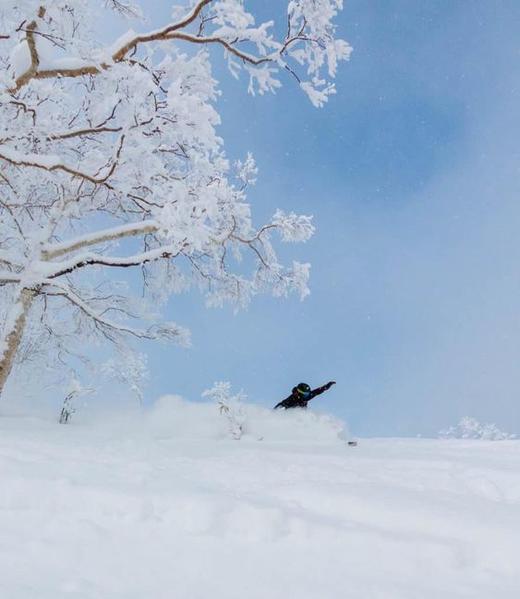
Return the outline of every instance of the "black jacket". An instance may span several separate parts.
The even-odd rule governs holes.
[[[286,409],[299,407],[302,408],[306,408],[309,401],[315,397],[330,389],[331,385],[336,384],[332,381],[321,387],[315,389],[310,392],[310,396],[305,399],[299,394],[296,387],[293,388],[291,395],[282,401],[277,404],[274,409],[282,408],[282,407]]]

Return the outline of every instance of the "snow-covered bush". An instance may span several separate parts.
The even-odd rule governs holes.
[[[148,31],[138,1],[36,0],[3,0],[0,4],[0,313],[3,323],[0,332],[0,394],[29,333],[44,347],[46,364],[61,372],[66,361],[90,370],[90,378],[99,375],[91,360],[102,352],[85,349],[108,340],[116,344],[118,362],[128,361],[121,371],[131,372],[136,362],[124,347],[129,339],[165,339],[188,345],[190,332],[175,323],[162,321],[159,309],[171,294],[193,288],[201,290],[210,306],[230,301],[241,307],[263,291],[279,296],[294,292],[305,298],[310,265],[296,262],[285,267],[279,260],[272,241],[276,233],[282,241],[306,241],[314,231],[310,218],[280,211],[261,226],[254,224],[245,192],[258,176],[253,158],[230,162],[217,131],[220,121],[216,101],[221,93],[213,76],[211,47],[222,48],[231,74],[248,78],[250,94],[277,90],[284,75],[296,83],[316,106],[322,106],[335,91],[333,83],[338,61],[349,58],[350,46],[336,37],[334,22],[343,0],[295,0],[265,3],[268,21],[257,23],[245,0],[176,0],[169,24]],[[123,28],[131,18],[137,27],[108,43],[98,40],[100,21],[118,18]],[[140,275],[141,289],[133,276],[124,275],[130,270]],[[241,254],[251,257],[236,270]],[[141,372],[129,384],[144,378]]]
[[[203,397],[207,397],[216,403],[220,414],[226,418],[228,425],[229,435],[236,440],[240,440],[245,431],[246,416],[243,403],[248,397],[242,392],[233,395],[231,389],[231,384],[228,382],[216,382],[212,388],[203,392]]]
[[[486,423],[482,424],[474,418],[470,417],[463,417],[457,425],[444,429],[439,432],[439,437],[447,439],[470,439],[493,440],[493,441],[500,440],[515,439],[516,435],[503,432],[494,423]]]
[[[65,424],[69,423],[72,417],[77,412],[77,402],[80,398],[93,392],[93,388],[86,388],[73,376],[67,388],[67,394],[63,402],[60,414],[59,421],[60,424]]]

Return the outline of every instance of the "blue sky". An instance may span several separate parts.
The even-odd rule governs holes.
[[[314,214],[318,233],[309,244],[281,247],[284,257],[312,262],[311,296],[305,301],[258,298],[248,310],[235,315],[232,308],[208,311],[199,295],[175,296],[168,306],[168,317],[192,328],[193,347],[190,351],[168,346],[149,347],[152,380],[146,392],[150,400],[169,391],[195,399],[216,380],[228,380],[248,394],[251,400],[269,406],[286,396],[293,385],[302,380],[316,386],[334,378],[339,384],[312,407],[340,415],[358,435],[429,435],[467,415],[496,422],[505,429],[520,432],[519,390],[520,386],[520,288],[518,104],[520,91],[520,3],[513,1],[349,0],[339,21],[339,33],[355,47],[350,63],[342,65],[337,81],[338,93],[323,110],[314,109],[290,78],[277,96],[249,97],[245,82],[232,80],[220,59],[214,65],[223,93],[219,105],[228,155],[234,159],[252,150],[260,168],[259,182],[249,195],[258,224],[278,208]],[[146,4],[155,26],[168,17],[170,2],[154,0]]]

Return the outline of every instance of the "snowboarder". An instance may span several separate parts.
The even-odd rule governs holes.
[[[318,395],[319,395],[325,391],[329,390],[332,385],[336,384],[335,381],[331,381],[323,386],[312,390],[308,384],[304,383],[300,383],[292,389],[291,395],[276,405],[274,409],[282,408],[282,407],[286,409],[298,407],[302,408],[306,408],[309,401]]]

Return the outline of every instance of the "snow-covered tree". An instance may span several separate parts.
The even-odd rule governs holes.
[[[216,403],[220,415],[226,418],[228,426],[228,432],[230,437],[235,440],[240,440],[245,432],[246,416],[243,403],[248,397],[241,391],[236,394],[232,394],[231,383],[227,382],[216,382],[212,388],[204,391],[203,397],[207,397]]]
[[[257,24],[243,0],[178,0],[169,23],[158,29],[138,32],[131,30],[107,45],[99,41],[99,23],[109,15],[122,21],[132,19],[143,29],[143,10],[129,0],[2,0],[0,7],[0,315],[3,319],[0,340],[0,393],[24,342],[39,340],[46,348],[46,358],[86,360],[86,342],[102,339],[113,341],[124,356],[125,338],[170,339],[187,344],[189,333],[175,323],[162,323],[156,307],[172,293],[197,285],[212,305],[230,301],[244,304],[260,292],[307,294],[308,265],[294,262],[289,268],[280,264],[272,244],[272,234],[279,233],[283,241],[305,241],[313,234],[312,218],[278,211],[268,223],[255,228],[246,198],[246,187],[255,181],[256,169],[252,156],[231,164],[216,130],[220,120],[214,104],[219,91],[211,69],[211,47],[221,47],[232,75],[246,74],[250,94],[277,90],[284,75],[296,82],[315,106],[322,106],[333,92],[337,61],[349,58],[349,44],[336,38],[334,22],[343,0],[295,0],[272,3],[273,20]],[[236,266],[239,256],[247,251],[255,263],[251,269]],[[139,273],[143,289],[138,289],[136,276],[122,276],[132,271]]]
[[[452,426],[439,432],[439,437],[446,439],[469,439],[492,440],[506,440],[515,439],[516,435],[504,432],[499,429],[495,423],[481,423],[474,418],[466,416],[461,419],[456,426]]]

